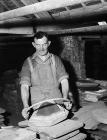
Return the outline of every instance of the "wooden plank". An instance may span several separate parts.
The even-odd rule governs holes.
[[[33,1],[31,0],[32,1],[26,0],[21,0],[21,2],[25,5],[29,5],[33,4]],[[37,14],[34,13],[35,17],[40,18]],[[35,4],[36,3],[39,1],[35,0]]]
[[[102,14],[107,13],[107,2],[103,3],[95,5],[89,6],[85,6],[85,4],[83,3],[81,3],[83,7],[75,9],[70,10],[68,11],[69,10],[60,13],[60,16],[59,13],[55,14],[53,14],[53,17],[58,20],[63,20],[64,18],[64,20],[68,18],[73,20],[73,18],[76,19],[77,18],[81,18],[89,16],[93,16],[97,15],[95,16]],[[62,13],[66,14],[65,15],[65,17],[62,16]],[[67,9],[69,9],[68,7]],[[69,11],[69,15],[68,13]]]
[[[4,33],[13,34],[34,34],[33,29],[33,27],[17,27],[15,28],[2,28],[0,29],[0,33]]]
[[[75,17],[76,18],[80,18],[84,16],[85,17],[89,16],[93,16],[105,13],[107,13],[107,3],[103,4],[105,5],[101,4],[90,6],[87,7],[86,5],[86,9],[84,6],[84,8],[80,8],[72,10],[71,10],[70,14],[71,18]]]
[[[15,0],[11,0],[16,7],[20,7],[19,3]]]
[[[19,8],[9,11],[1,13],[0,14],[0,20],[4,20],[13,18],[21,16],[23,16],[27,15],[41,12],[46,11],[52,10],[53,9],[64,7],[75,4],[79,3],[78,2],[78,0],[62,0],[64,1],[60,0],[56,1],[58,0],[53,0],[49,1],[51,0],[45,0],[47,1],[39,2],[34,4]],[[88,0],[83,0],[84,2]],[[107,6],[106,9],[107,11]]]
[[[97,32],[101,33],[99,32],[103,31],[107,32],[107,25],[103,25],[101,26],[97,25],[95,26],[91,26],[78,28],[70,29],[63,29],[59,28],[58,30],[58,27],[56,31],[54,27],[54,30],[49,30],[52,28],[47,28],[47,32],[44,27],[44,30],[42,27],[41,29],[39,28],[37,28],[37,31],[41,31],[41,30],[42,29],[42,31],[45,31],[49,34],[53,35],[56,34],[65,34],[72,33],[70,34],[79,33],[84,33],[89,32],[87,33],[91,32],[95,32],[99,33]]]
[[[18,17],[16,18],[10,19],[2,21],[0,21],[0,25],[7,23],[18,22],[19,21],[20,22],[25,21],[26,22],[32,19],[24,17]]]
[[[43,20],[43,18],[52,19],[52,15],[51,17],[50,14],[48,12],[45,12],[36,14],[34,12],[35,17],[40,18],[38,19],[42,18]],[[26,5],[29,5],[40,2],[37,0],[21,0],[22,3]]]

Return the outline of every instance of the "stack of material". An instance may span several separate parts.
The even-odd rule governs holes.
[[[4,115],[5,111],[5,109],[1,108],[0,109],[0,126],[4,126],[5,125],[4,121],[5,121]]]
[[[22,128],[15,128],[5,127],[1,129],[0,132],[0,140],[36,140],[36,136],[34,132],[29,130],[25,128],[24,129]]]
[[[36,125],[32,124],[31,125],[29,129],[30,129],[39,133],[40,134],[40,138],[43,139],[49,139],[49,138],[54,140],[84,140],[86,138],[86,134],[80,133],[80,128],[83,127],[83,123],[81,122],[80,121],[67,119],[67,120],[64,121],[57,124],[53,126],[47,127],[37,127]],[[46,137],[50,137],[48,138]]]
[[[81,106],[85,106],[88,105],[93,102],[98,102],[99,100],[103,100],[104,101],[105,100],[106,102],[107,98],[107,89],[99,89],[101,90],[91,91],[86,91],[82,92],[84,91],[79,91],[80,95],[80,102]]]
[[[101,86],[98,82],[97,84],[95,80],[87,79],[83,79],[85,80],[80,80],[77,82],[77,86],[79,90],[80,100],[80,105],[83,106],[90,104],[90,102],[96,102],[100,100],[102,100],[102,99],[107,97],[107,89],[105,89],[102,87]]]
[[[107,97],[107,89],[100,89],[102,90],[94,91],[86,91],[84,92],[85,96],[85,100],[93,102],[96,102],[102,98]]]

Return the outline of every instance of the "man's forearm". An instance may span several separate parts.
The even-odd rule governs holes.
[[[65,79],[61,81],[62,89],[63,98],[66,98],[67,100],[69,91],[69,86],[68,79]]]
[[[28,101],[29,99],[29,87],[25,85],[21,85],[21,96],[24,108],[29,107]]]

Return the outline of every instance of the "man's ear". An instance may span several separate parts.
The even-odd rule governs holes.
[[[51,41],[48,41],[49,46],[51,43]]]
[[[32,44],[35,48],[35,43],[33,42],[32,43]]]

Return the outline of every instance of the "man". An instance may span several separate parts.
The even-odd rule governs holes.
[[[68,74],[67,74],[63,65],[61,61],[57,56],[52,54],[48,52],[48,47],[50,46],[51,42],[52,41],[48,40],[48,36],[46,33],[42,32],[37,32],[34,37],[34,42],[32,42],[33,47],[37,50],[36,51],[32,56],[27,58],[24,63],[21,72],[21,82],[20,80],[21,88],[21,95],[24,108],[23,107],[22,114],[22,115],[26,120],[29,116],[29,112],[28,114],[27,110],[29,106],[28,99],[29,101],[29,97],[31,94],[31,103],[33,104],[47,99],[58,98],[63,98],[67,99],[68,97],[69,89],[68,78]],[[59,86],[61,83],[61,91],[59,90]],[[62,94],[61,92],[62,90]]]

